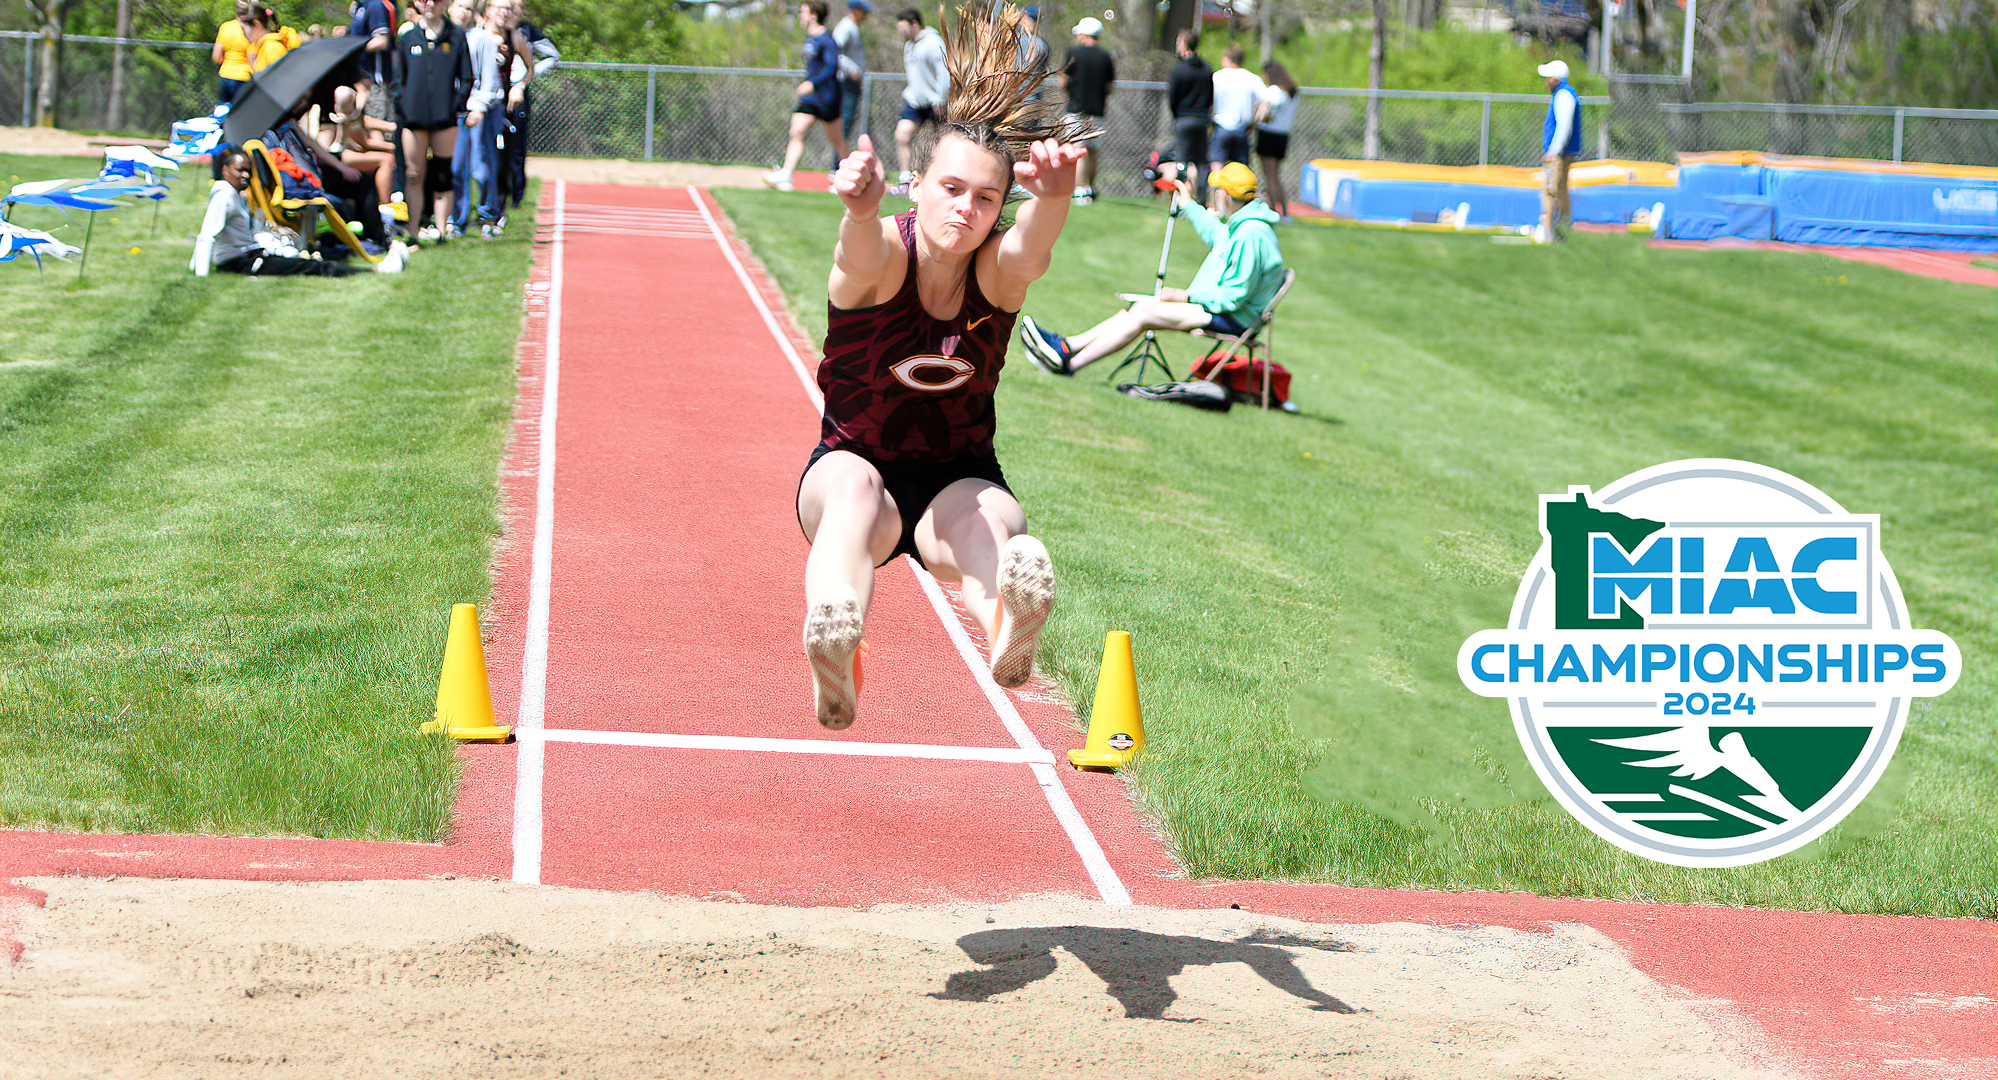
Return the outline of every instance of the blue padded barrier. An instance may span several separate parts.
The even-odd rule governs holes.
[[[1764,170],[1763,166],[1714,163],[1686,163],[1679,167],[1676,197],[1670,218],[1670,235],[1676,239],[1700,240],[1741,234],[1730,230],[1731,225],[1738,228],[1754,226],[1753,215],[1739,215],[1722,198],[1763,195]],[[1766,220],[1759,231],[1761,239],[1769,239]]]
[[[1998,180],[1785,167],[1769,167],[1768,192],[1774,204],[1777,239],[1801,243],[1924,248],[1998,252]]]

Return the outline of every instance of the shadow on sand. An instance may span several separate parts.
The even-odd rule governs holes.
[[[1346,952],[1354,948],[1348,943],[1260,931],[1234,942],[1083,925],[986,931],[963,936],[957,943],[971,960],[987,967],[951,975],[943,991],[929,995],[943,1000],[987,1001],[995,995],[1017,990],[1056,971],[1053,948],[1064,948],[1104,981],[1107,991],[1123,1005],[1127,1017],[1158,1019],[1177,997],[1168,980],[1192,965],[1244,963],[1270,984],[1310,1003],[1312,1010],[1352,1014],[1355,1009],[1310,985],[1286,949],[1299,948]]]

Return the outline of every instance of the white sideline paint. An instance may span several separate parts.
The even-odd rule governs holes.
[[[542,741],[677,749],[745,751],[971,761],[1039,765],[1051,765],[1054,761],[1050,752],[1039,748],[972,747],[920,744],[849,742],[821,740],[543,728],[526,737]]]
[[[557,413],[563,292],[566,182],[558,180],[556,186],[538,450],[536,507],[519,712],[515,727],[518,742],[513,834],[513,881],[539,885],[542,865],[544,742],[536,736],[544,729],[552,570]]]
[[[1004,726],[1023,750],[1032,750],[1047,755],[1047,762],[1033,764],[1033,771],[1047,800],[1107,906],[1128,906],[1131,899],[1088,826],[1068,796],[1053,766],[1053,756],[1042,748],[1005,693],[995,682],[934,577],[912,560],[907,561],[954,646]]]
[[[1042,748],[1002,689],[995,683],[933,576],[910,560],[907,561],[954,646],[1003,725],[1024,751],[1041,755],[1030,763],[1039,786],[1104,901],[1110,906],[1128,906],[1132,899],[1062,785],[1049,752]],[[744,269],[697,186],[686,187],[768,329],[793,368],[816,410],[823,410],[823,398],[813,378]]]
[[[714,238],[780,349],[792,366],[815,410],[823,410],[822,395],[812,376],[746,272],[716,220],[708,208],[705,198],[697,187],[689,184],[686,189],[706,222]]]

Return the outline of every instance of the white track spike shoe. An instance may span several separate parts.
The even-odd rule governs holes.
[[[1021,534],[1010,538],[1001,550],[998,580],[1001,608],[997,638],[991,645],[991,675],[1002,687],[1015,688],[1025,683],[1031,674],[1038,640],[1056,597],[1055,574],[1045,546],[1032,536]]]
[[[811,662],[818,720],[823,726],[832,730],[844,730],[854,722],[859,685],[858,653],[861,646],[863,620],[858,597],[849,589],[829,600],[810,606],[803,630],[804,651]]]

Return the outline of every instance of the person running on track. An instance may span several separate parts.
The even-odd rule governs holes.
[[[1023,68],[1016,53],[1020,12],[1008,5],[990,19],[961,7],[948,50],[952,92],[935,125],[925,126],[912,147],[914,210],[883,219],[878,213],[887,171],[868,138],[842,161],[832,186],[845,205],[829,281],[829,321],[817,380],[825,396],[821,438],[800,481],[796,512],[808,542],[804,647],[813,669],[818,720],[836,731],[852,724],[860,685],[859,651],[876,568],[899,554],[910,554],[942,580],[962,582],[965,605],[987,634],[992,677],[1003,686],[1019,686],[1030,676],[1038,636],[1055,600],[1054,571],[1045,547],[1033,536],[993,453],[993,396],[1014,322],[1032,283],[1044,274],[1069,210],[1084,139],[1098,134],[1063,119],[1054,103],[1029,99],[1047,74]],[[1009,189],[1015,182],[1030,196],[1009,228],[998,223]]]

